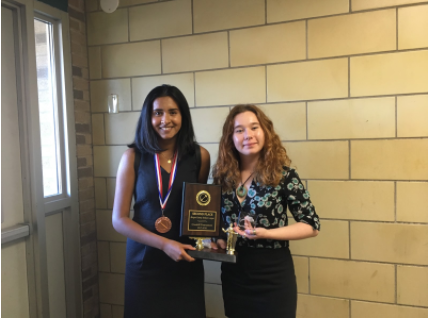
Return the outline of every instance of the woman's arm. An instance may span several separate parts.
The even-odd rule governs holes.
[[[151,232],[129,218],[130,209],[135,183],[135,174],[134,167],[135,153],[134,149],[128,149],[121,158],[117,174],[115,194],[112,218],[112,223],[115,230],[121,234],[140,243],[157,248],[164,251],[171,258],[176,261],[182,260],[191,261],[195,260],[186,253],[185,249],[195,249],[190,245],[185,245],[173,240],[171,240]]]
[[[200,183],[206,184],[208,179],[210,168],[210,155],[208,151],[203,147],[200,146],[201,156],[201,165],[198,180],[199,184]]]
[[[237,225],[234,229],[237,233],[246,237],[249,239],[260,239],[283,240],[295,240],[304,239],[309,237],[313,237],[317,236],[319,232],[318,230],[314,230],[312,226],[305,223],[299,222],[294,224],[279,228],[273,229],[267,229],[259,227],[255,228],[254,230],[250,229],[243,231],[241,231]],[[253,233],[255,229],[255,234]]]

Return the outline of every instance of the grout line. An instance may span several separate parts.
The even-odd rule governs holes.
[[[132,111],[133,109],[133,89],[132,84],[132,80],[131,78],[129,79],[130,83],[129,81],[130,85],[130,92],[131,102],[130,100],[131,106],[130,104]]]
[[[315,259],[330,261],[334,260],[335,261],[351,262],[364,263],[378,264],[387,265],[392,265],[409,266],[423,268],[428,268],[428,265],[419,265],[407,263],[398,263],[379,261],[367,260],[357,259],[340,258],[338,257],[328,256],[322,257],[324,256],[305,255],[297,254],[292,254],[292,256],[297,257],[307,257]]]
[[[104,145],[107,145],[106,138],[106,115],[110,114],[108,113],[104,113],[102,114],[103,118],[103,139]],[[94,144],[93,145],[94,147]]]
[[[309,45],[308,40],[308,20],[305,20],[305,42],[306,48],[305,46],[306,50],[306,60],[310,59],[309,58],[308,53],[308,43]]]
[[[268,23],[268,18],[267,20],[268,13],[267,4],[267,0],[265,0],[265,25],[269,24]]]
[[[305,105],[305,112],[306,128],[306,140],[310,139],[309,138],[308,130],[309,126],[308,121],[308,102],[306,102]]]
[[[194,34],[194,0],[191,0],[191,16],[192,30],[192,34]]]
[[[350,65],[350,61],[351,59],[352,58],[348,57],[348,98],[352,97],[351,96],[351,78]]]
[[[196,81],[195,72],[191,73],[193,74],[193,83],[194,93],[193,91],[194,95],[194,107],[198,106],[197,105],[196,100]]]
[[[397,268],[398,264],[395,264],[394,269],[394,304],[397,304]]]
[[[350,299],[348,299],[349,311],[349,318],[353,317],[352,316],[352,304]]]
[[[398,27],[398,6],[396,9],[396,50],[398,50],[398,42],[399,44],[398,37],[399,37],[398,34],[399,36]]]
[[[130,19],[129,12],[129,8],[125,9],[127,10],[127,20],[128,36],[128,42],[130,42]]]
[[[398,181],[394,182],[394,222],[397,223],[398,223],[397,220],[397,182]]]
[[[265,69],[265,86],[266,84],[265,90],[266,98],[265,100],[267,105],[268,101],[268,94],[269,96],[268,87],[268,68],[266,64]]]
[[[398,106],[398,98],[399,97],[395,96],[395,136],[397,139],[398,135],[398,130],[397,132],[398,124],[398,119],[397,114],[398,116],[397,112],[398,108],[397,104]]]
[[[348,140],[348,165],[349,175],[349,179],[352,179],[352,170],[351,163],[352,159],[351,152],[352,152],[351,149],[351,140]]]
[[[108,203],[108,178],[104,178],[105,182],[106,190],[106,200],[105,205],[108,209],[109,206]]]
[[[228,68],[231,68],[231,57],[230,40],[230,31],[227,31],[227,40],[228,56]]]
[[[349,13],[352,13],[352,0],[349,0]]]
[[[352,259],[351,244],[351,221],[348,221],[348,230],[349,246],[349,257],[350,261]]]
[[[163,62],[162,47],[162,41],[160,38],[159,42],[160,48],[160,61],[161,75],[165,74],[164,73],[163,66]]]
[[[194,71],[197,72],[204,72],[221,70],[236,69],[257,67],[277,65],[286,65],[290,64],[311,62],[331,60],[340,59],[345,59],[350,57],[371,56],[389,54],[394,54],[408,52],[424,51],[428,51],[428,47],[424,48],[420,48],[408,49],[396,51],[397,50],[383,51],[346,55],[326,57],[315,58],[307,60],[306,59],[276,62],[272,63],[258,64],[248,65],[229,67],[220,67],[216,68],[204,69],[193,70],[193,69],[174,72],[164,73],[167,74],[176,74],[189,73]],[[155,76],[162,75],[158,73],[156,74],[145,74],[133,76],[115,76],[106,78],[94,79],[95,80],[105,80],[126,78],[133,77]],[[422,92],[417,92],[405,94],[398,94],[401,95],[428,94],[427,90]],[[375,95],[377,96],[368,95],[368,97],[372,97],[391,96],[395,94],[390,95]],[[136,42],[132,42],[128,43],[126,42],[117,44],[127,44],[138,43]],[[157,40],[165,40],[165,38],[158,39],[152,40],[153,42]],[[110,45],[98,45],[98,47],[108,46]],[[92,49],[92,46],[88,47]],[[346,96],[342,98],[348,98]]]

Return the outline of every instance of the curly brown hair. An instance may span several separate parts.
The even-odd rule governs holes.
[[[244,104],[238,104],[231,110],[226,119],[223,128],[223,133],[220,141],[217,161],[213,168],[212,176],[215,184],[221,185],[224,191],[229,191],[235,189],[241,181],[240,172],[240,161],[239,154],[234,145],[233,139],[234,127],[234,119],[239,114],[249,111],[255,114],[264,133],[265,139],[265,143],[260,153],[260,159],[255,170],[255,177],[258,182],[268,186],[276,186],[281,182],[283,166],[290,166],[291,161],[287,154],[286,149],[283,147],[279,136],[275,133],[272,121],[267,117],[261,109],[254,105]]]

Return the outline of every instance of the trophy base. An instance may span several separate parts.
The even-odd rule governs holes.
[[[187,253],[194,258],[199,259],[209,260],[222,262],[231,263],[236,263],[237,257],[237,252],[234,253],[234,255],[230,255],[226,253],[226,250],[221,249],[215,250],[208,248],[203,248],[205,249],[199,251],[197,250],[187,250]]]

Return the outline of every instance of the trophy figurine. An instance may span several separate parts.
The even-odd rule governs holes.
[[[236,254],[235,253],[235,247],[238,233],[235,232],[233,228],[233,223],[230,223],[229,229],[225,230],[222,227],[222,229],[227,235],[227,247],[226,245],[227,254],[232,255]]]

